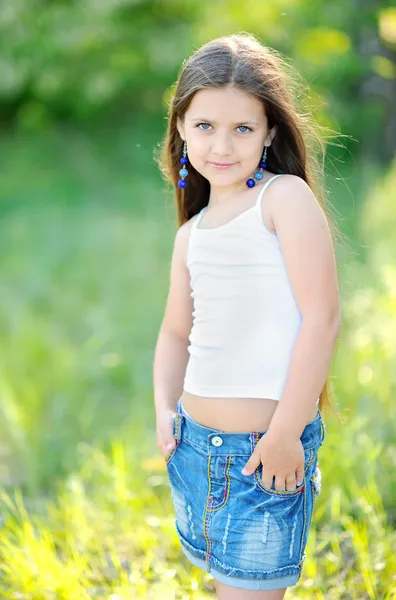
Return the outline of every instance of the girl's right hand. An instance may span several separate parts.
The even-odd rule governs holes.
[[[159,450],[165,459],[170,451],[175,448],[176,442],[173,436],[175,412],[170,409],[164,411],[157,415],[156,428],[156,443]]]

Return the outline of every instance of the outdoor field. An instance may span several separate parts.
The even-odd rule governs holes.
[[[0,599],[21,600],[176,600],[215,598],[212,577],[187,562],[178,542],[165,463],[156,447],[152,371],[155,345],[168,289],[171,254],[177,223],[173,195],[162,179],[153,155],[165,132],[166,102],[182,61],[198,45],[218,35],[247,30],[288,56],[316,94],[318,122],[338,133],[328,145],[325,168],[328,209],[340,234],[335,241],[342,308],[342,324],[330,375],[336,414],[324,413],[326,440],[319,454],[322,479],[301,582],[286,593],[287,600],[396,600],[396,237],[395,81],[396,11],[383,2],[362,3],[361,9],[353,2],[315,3],[276,1],[269,6],[252,3],[134,2],[116,0],[102,3],[71,4],[38,2],[41,11],[34,26],[33,11],[21,2],[0,8],[0,34],[4,43],[0,55],[0,411],[0,474],[1,478]],[[362,32],[376,43],[362,51]]]

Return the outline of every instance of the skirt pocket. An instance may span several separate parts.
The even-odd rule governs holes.
[[[306,474],[309,467],[314,459],[315,455],[313,449],[304,449],[304,478],[302,484],[298,486],[293,490],[278,490],[274,487],[269,488],[269,487],[265,485],[262,479],[262,463],[259,464],[254,473],[255,479],[256,484],[259,489],[270,495],[279,496],[289,496],[298,494],[304,491]]]

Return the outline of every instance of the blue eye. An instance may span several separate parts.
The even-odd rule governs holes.
[[[252,131],[252,129],[246,126],[240,126],[237,128],[242,128],[249,131]],[[243,131],[242,133],[244,133]]]
[[[241,132],[241,133],[245,133],[248,131],[252,131],[252,129],[246,126],[238,126],[238,129],[242,128],[242,129],[246,130]],[[204,122],[196,124],[196,127],[201,128],[200,126],[203,125],[208,125],[210,128],[211,126],[211,125],[207,123],[202,123]],[[209,131],[209,129],[207,128],[202,128],[201,130],[205,131]]]

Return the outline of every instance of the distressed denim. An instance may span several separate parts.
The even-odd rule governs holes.
[[[263,483],[261,462],[253,474],[245,476],[240,473],[265,431],[241,432],[226,432],[201,425],[187,413],[179,397],[174,420],[174,436],[177,446],[165,457],[175,513],[175,527],[184,553],[192,563],[206,570],[216,579],[234,587],[256,590],[268,590],[285,588],[296,584],[300,577],[305,556],[305,550],[315,499],[320,492],[321,476],[318,464],[318,451],[324,440],[325,426],[319,408],[315,419],[307,424],[300,438],[304,449],[305,460],[304,481],[293,491],[275,490],[274,482],[270,489]]]

